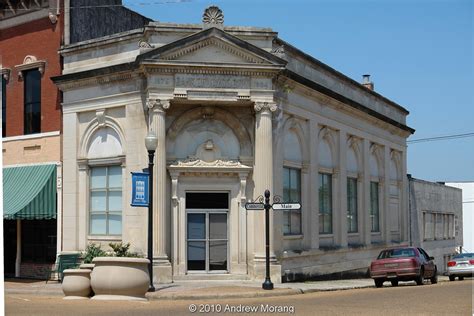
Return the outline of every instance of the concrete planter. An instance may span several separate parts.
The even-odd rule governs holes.
[[[92,260],[95,266],[91,274],[91,285],[95,295],[92,299],[99,300],[146,300],[145,295],[149,287],[149,275],[148,268],[149,260],[140,258],[114,257],[97,257]]]
[[[89,269],[64,269],[64,275],[62,285],[62,289],[65,295],[64,299],[88,299],[91,292],[91,278],[90,280],[91,270]]]
[[[81,264],[79,268],[82,269],[88,269],[93,270],[93,269],[95,265],[96,264],[90,263],[83,263],[85,264]]]

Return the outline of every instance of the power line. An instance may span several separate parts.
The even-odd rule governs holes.
[[[434,141],[438,141],[454,139],[465,138],[470,137],[474,137],[474,132],[470,133],[460,134],[449,135],[436,137],[425,138],[410,140],[407,141],[407,144],[412,144],[424,142]]]

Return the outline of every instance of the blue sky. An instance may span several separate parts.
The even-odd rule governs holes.
[[[474,43],[473,5],[471,0],[458,1],[454,0],[437,1],[433,0],[379,0],[285,1],[277,0],[269,1],[255,0],[209,1],[199,0],[177,3],[172,0],[123,0],[126,6],[150,18],[164,22],[189,23],[200,23],[203,10],[210,5],[216,4],[224,11],[225,25],[236,25],[270,27],[283,39],[359,82],[362,74],[369,73],[375,84],[376,91],[410,110],[408,125],[416,129],[413,139],[474,132],[474,90],[473,59]],[[474,181],[474,137],[443,141],[419,143],[408,146],[408,172],[418,178],[439,181]]]

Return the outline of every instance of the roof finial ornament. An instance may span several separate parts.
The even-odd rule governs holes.
[[[204,25],[204,27],[222,27],[224,22],[224,16],[222,10],[218,7],[214,5],[212,5],[205,9],[202,20]]]

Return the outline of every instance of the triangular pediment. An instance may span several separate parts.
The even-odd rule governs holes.
[[[205,63],[253,64],[270,65],[282,65],[287,62],[260,48],[218,29],[214,28],[199,32],[190,36],[152,50],[138,56],[137,60],[160,60],[182,62]]]

